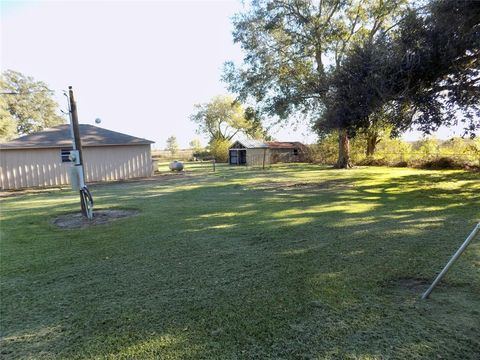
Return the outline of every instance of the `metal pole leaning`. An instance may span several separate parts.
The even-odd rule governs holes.
[[[85,183],[85,178],[83,164],[83,158],[81,140],[78,117],[77,108],[73,93],[72,85],[68,89],[69,108],[71,124],[71,131],[73,138],[73,147],[75,156],[74,163],[79,184],[79,191],[82,214],[90,220],[93,218],[93,199]]]
[[[449,261],[424,294],[422,295],[422,299],[427,299],[433,290],[440,281],[448,271],[453,264],[460,256],[477,234],[480,230],[480,223],[478,223],[474,229],[467,238],[461,246]]]

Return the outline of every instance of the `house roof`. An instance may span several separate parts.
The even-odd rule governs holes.
[[[299,142],[279,142],[275,141],[265,142],[261,140],[241,139],[243,140],[237,140],[230,148],[234,148],[235,144],[238,143],[242,145],[246,148],[251,148],[249,149],[258,148],[282,149],[288,149],[303,148],[306,146]]]
[[[38,132],[22,136],[6,143],[0,144],[0,149],[5,150],[12,149],[35,148],[52,148],[71,147],[72,143],[70,124],[63,124]],[[148,140],[109,130],[95,126],[86,124],[80,124],[79,127],[82,147],[105,146],[130,145],[136,145],[151,144],[155,142]]]

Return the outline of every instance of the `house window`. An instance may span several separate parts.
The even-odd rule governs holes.
[[[294,156],[298,155],[298,149],[296,148],[294,149],[293,150],[293,155],[296,155]]]
[[[69,159],[71,148],[67,149],[61,149],[61,155],[62,163],[65,162],[71,162],[70,157]]]

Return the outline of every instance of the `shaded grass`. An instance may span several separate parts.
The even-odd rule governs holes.
[[[82,230],[59,230],[50,223],[56,216],[77,210],[77,197],[69,191],[33,194],[1,200],[1,349],[3,358],[59,358],[266,359],[319,358],[384,359],[446,358],[477,359],[480,346],[480,246],[474,242],[427,303],[418,300],[422,289],[405,287],[405,278],[429,282],[479,220],[480,190],[478,174],[460,171],[430,171],[384,168],[358,168],[350,171],[332,170],[316,166],[288,165],[266,171],[220,166],[217,172],[165,181],[101,185],[92,188],[98,207],[139,209],[140,216]],[[350,186],[318,186],[331,183]],[[297,182],[303,186],[283,186]]]

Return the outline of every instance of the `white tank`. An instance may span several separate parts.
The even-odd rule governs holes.
[[[173,171],[182,171],[184,167],[184,164],[182,162],[178,161],[174,160],[176,161],[172,161],[169,165],[170,170]]]

